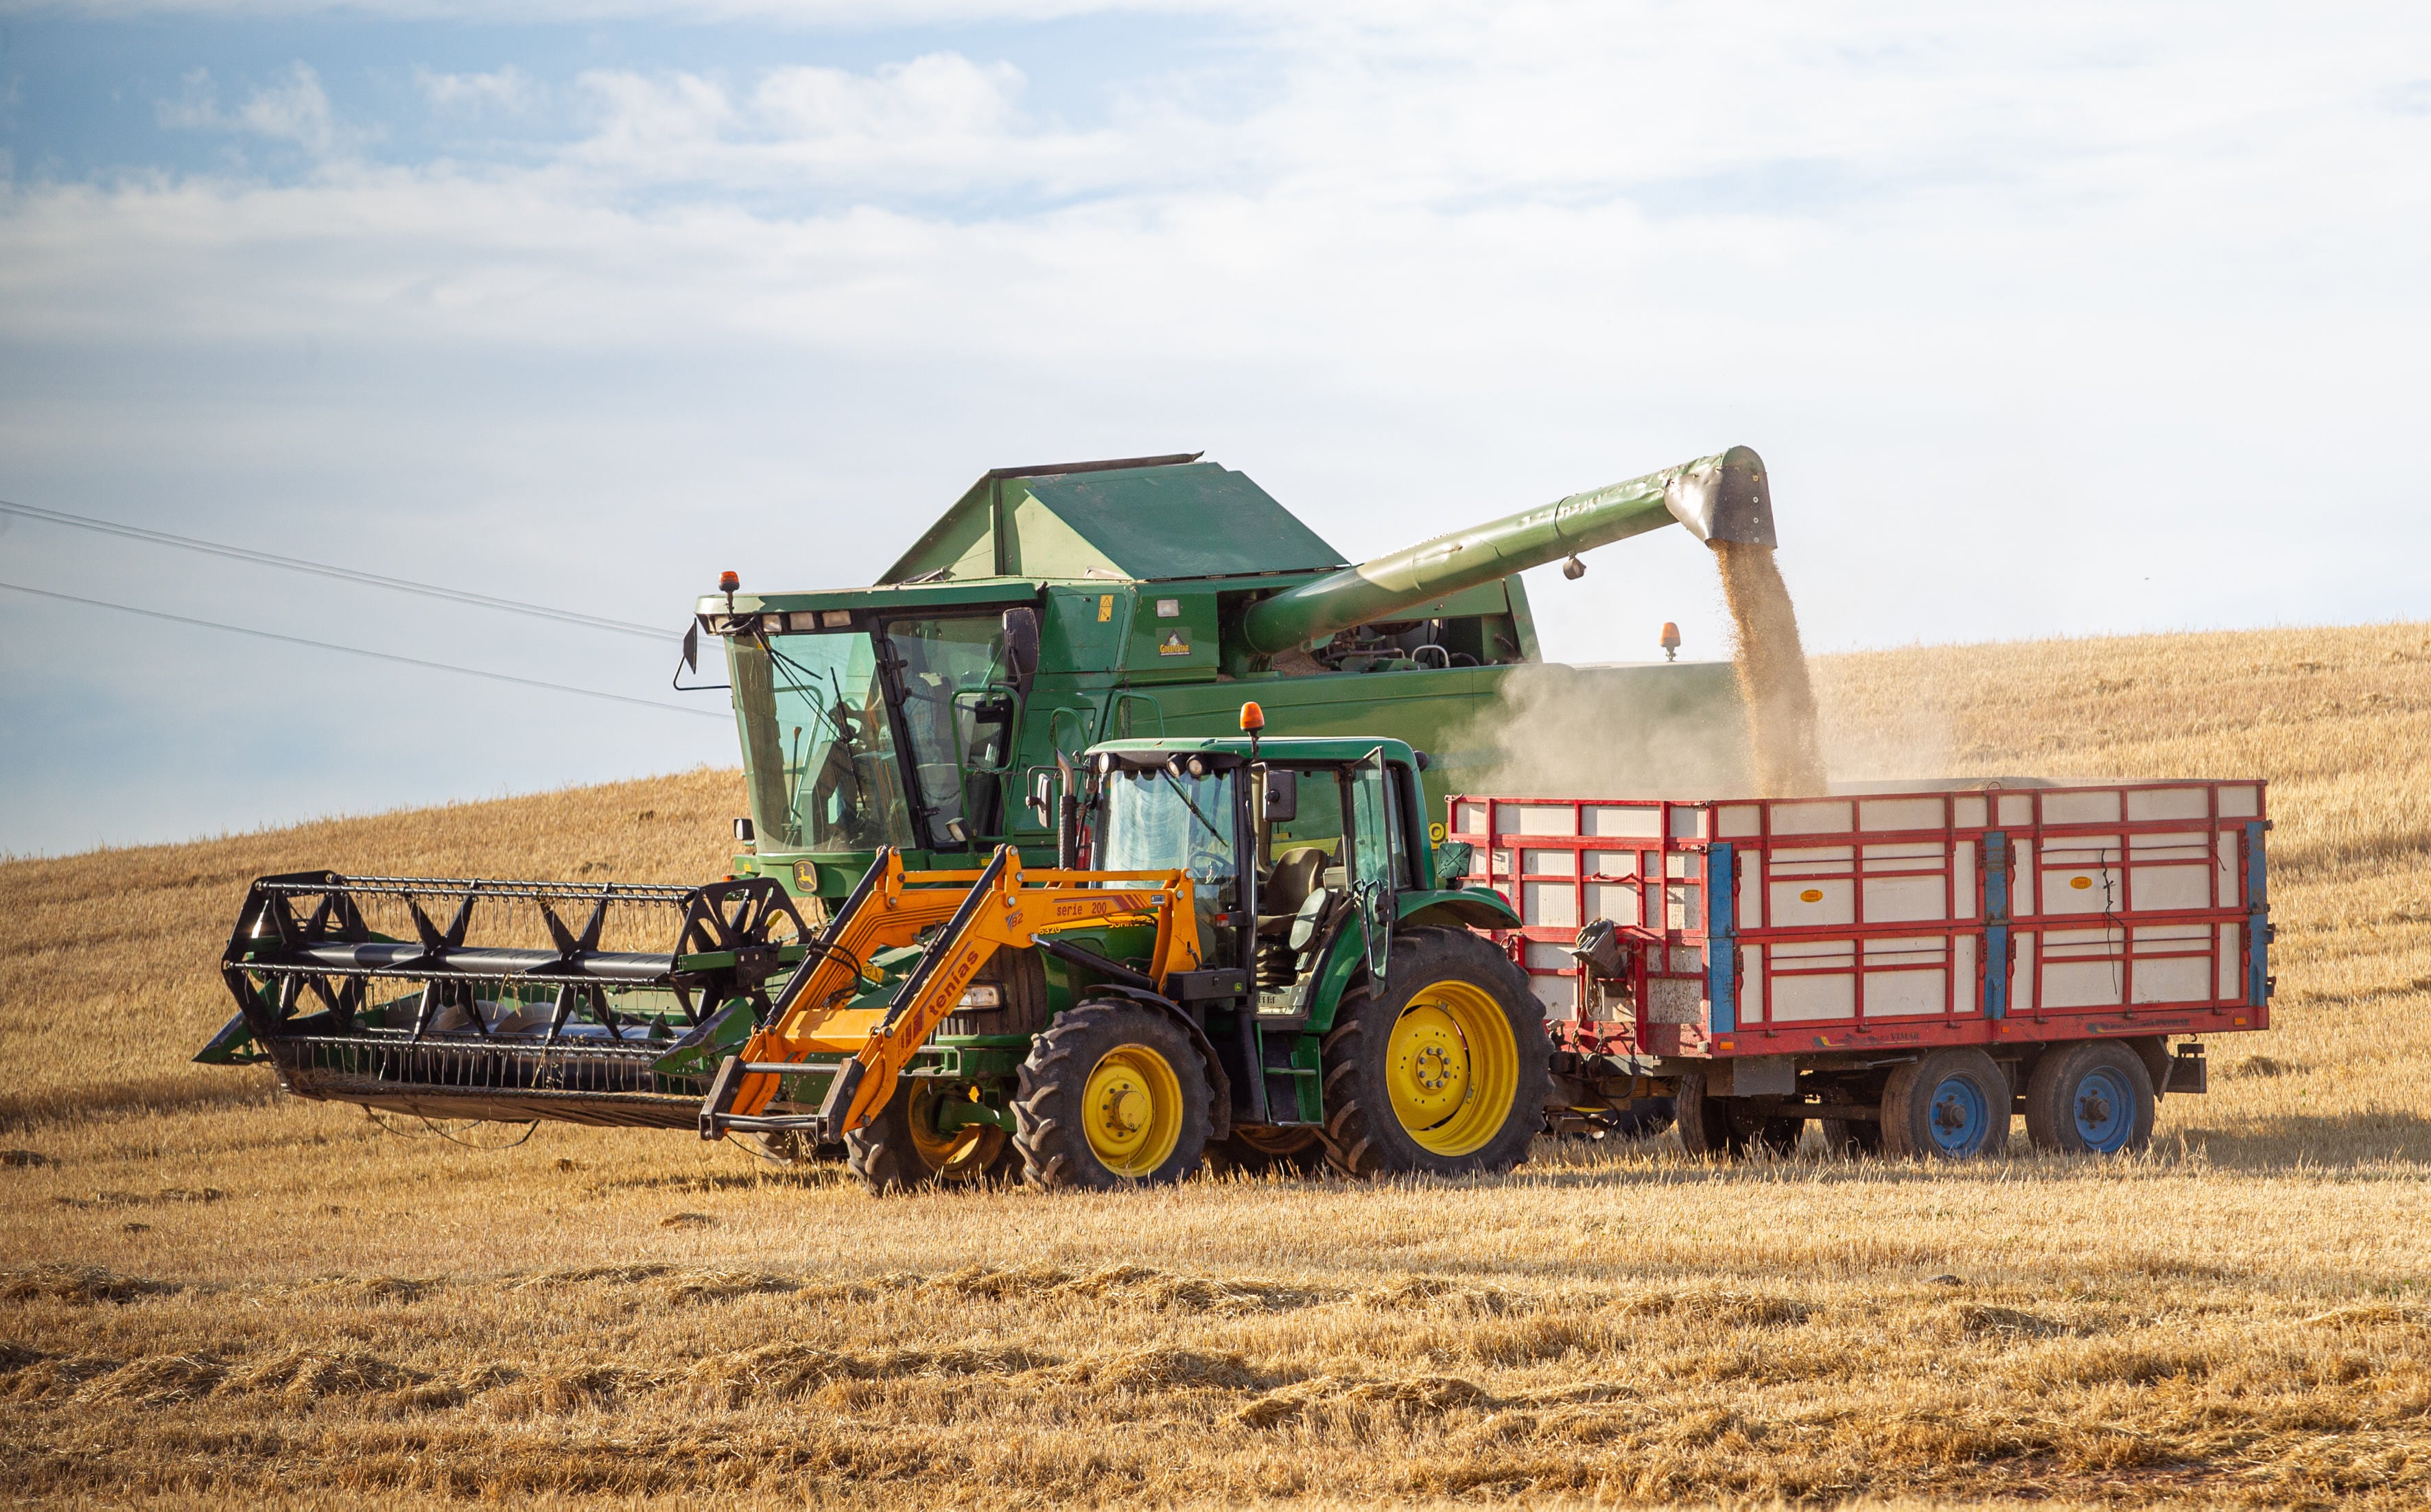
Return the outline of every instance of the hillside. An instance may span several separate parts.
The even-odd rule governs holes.
[[[2420,624],[1907,648],[1817,660],[1835,775],[2247,776],[2272,781],[2276,1028],[2213,1047],[2214,1093],[2167,1101],[2152,1154],[2105,1164],[2016,1155],[1985,1168],[1686,1161],[1669,1139],[1621,1149],[1549,1142],[1510,1178],[1386,1186],[1209,1181],[1154,1196],[1075,1198],[1019,1191],[872,1201],[828,1170],[781,1173],[684,1135],[544,1127],[520,1150],[478,1150],[275,1095],[266,1074],[186,1064],[231,1010],[212,966],[246,880],[275,871],[688,880],[722,874],[741,782],[721,771],[0,866],[0,1474],[23,1495],[429,1495],[594,1490],[777,1501],[849,1494],[872,1503],[1421,1497],[1491,1491],[1643,1500],[1891,1497],[2419,1504],[2431,1490],[2431,628]]]

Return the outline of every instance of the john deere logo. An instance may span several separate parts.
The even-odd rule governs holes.
[[[1158,651],[1159,656],[1188,656],[1192,650],[1187,630],[1177,628],[1166,630],[1159,639]]]

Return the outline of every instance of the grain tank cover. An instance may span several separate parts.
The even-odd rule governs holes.
[[[1332,569],[1347,560],[1244,474],[1185,456],[996,470],[981,478],[880,580],[887,583],[985,578],[1168,580]]]

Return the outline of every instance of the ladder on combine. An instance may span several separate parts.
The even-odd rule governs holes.
[[[701,1138],[713,1141],[728,1133],[792,1132],[827,1143],[866,1126],[883,1109],[914,1055],[1000,948],[1030,949],[1056,930],[1106,922],[1154,922],[1156,932],[1149,976],[1161,984],[1169,972],[1197,968],[1199,951],[1191,882],[1184,872],[1023,871],[1015,848],[1003,846],[981,871],[907,872],[895,849],[883,848],[775,998],[764,1026],[721,1065],[698,1115]],[[842,1057],[816,1114],[768,1114],[784,1078],[814,1069],[827,1057]],[[876,951],[916,944],[926,934],[930,942],[882,1008],[851,1006],[879,983],[867,965]]]

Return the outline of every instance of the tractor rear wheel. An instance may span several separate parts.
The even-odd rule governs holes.
[[[1211,1128],[1211,1087],[1206,1065],[1182,1027],[1154,1008],[1125,1000],[1100,999],[1065,1011],[1034,1042],[1019,1071],[1014,1140],[1029,1181],[1041,1186],[1109,1189],[1177,1182],[1201,1165]]]
[[[1544,1106],[1551,1090],[1550,1052],[1543,1010],[1518,968],[1493,944],[1465,931],[1420,929],[1394,937],[1386,981],[1346,992],[1322,1047],[1324,1139],[1330,1163],[1345,1175],[1370,1177],[1415,1171],[1450,1175],[1506,1169],[1525,1159],[1533,1137],[1544,1127]]]
[[[1014,1177],[1021,1167],[1011,1138],[1000,1127],[977,1123],[941,1130],[938,1115],[955,1092],[932,1078],[903,1077],[879,1115],[868,1125],[845,1136],[847,1169],[879,1194],[939,1184],[963,1184]]]

